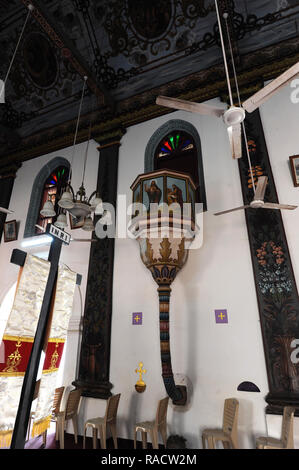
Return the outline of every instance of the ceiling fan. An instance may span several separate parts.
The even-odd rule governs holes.
[[[232,209],[216,213],[213,215],[217,216],[236,211],[248,208],[261,209],[259,208],[266,209],[280,209],[293,210],[298,207],[295,205],[290,205],[274,203],[264,202],[264,198],[268,179],[267,175],[259,177],[253,200],[251,201],[249,205],[242,206]]]
[[[203,115],[209,115],[222,118],[227,127],[231,148],[232,155],[234,159],[242,157],[242,142],[241,127],[246,115],[245,111],[251,113],[283,87],[294,79],[299,73],[299,61],[289,69],[241,104],[239,99],[239,106],[235,106],[233,102],[231,86],[225,49],[221,24],[217,0],[215,0],[216,11],[219,28],[223,56],[227,83],[229,92],[230,106],[226,109],[219,107],[163,96],[158,96],[156,100],[156,104],[175,109],[179,109],[192,112],[196,112]],[[228,16],[226,12],[225,19]]]
[[[87,239],[89,238],[85,239],[84,238],[82,239],[77,239],[71,238],[70,242],[94,242],[98,240],[94,239]],[[36,227],[42,231],[44,234],[46,231],[47,230],[43,227],[37,224],[35,224],[35,228]]]
[[[0,212],[7,214],[11,214],[15,211],[12,211],[8,209],[1,207],[0,208]]]

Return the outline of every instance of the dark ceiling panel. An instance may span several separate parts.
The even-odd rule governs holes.
[[[213,0],[32,0],[37,9],[28,23],[6,87],[6,104],[0,106],[0,124],[7,129],[14,129],[23,140],[40,131],[56,127],[76,119],[84,73],[90,77],[83,105],[82,115],[98,110],[101,120],[113,122],[124,102],[132,108],[140,96],[171,84],[174,96],[177,83],[202,73],[223,66],[215,9]],[[297,37],[299,14],[299,0],[218,0],[221,13],[228,10],[230,31],[239,74],[250,67],[248,59],[254,51],[268,48]],[[24,4],[29,4],[29,0],[0,0],[0,79],[5,75],[27,13]],[[8,152],[5,145],[0,148],[0,155]],[[275,53],[268,56],[270,61],[274,60]],[[197,87],[194,78],[193,89]]]

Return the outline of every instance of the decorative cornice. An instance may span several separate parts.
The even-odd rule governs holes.
[[[112,128],[110,132],[103,133],[97,137],[96,136],[94,132],[92,136],[95,140],[100,144],[98,148],[98,150],[99,150],[116,145],[121,145],[120,143],[121,139],[126,132],[125,128],[121,126],[121,127],[113,129]]]
[[[116,145],[120,146],[120,142],[118,141],[114,141],[109,143],[108,143],[97,147],[97,150],[104,150],[102,149],[106,148]]]
[[[224,100],[227,93],[227,85],[222,64],[221,64],[177,80],[119,102],[114,114],[104,114],[101,110],[93,114],[91,135],[98,143],[105,142],[110,139],[116,140],[122,137],[113,138],[116,129],[123,129],[163,115],[169,114],[174,111],[155,105],[155,99],[159,94],[178,97],[185,99],[201,102],[221,96]],[[297,38],[249,54],[242,57],[242,67],[237,71],[240,91],[243,96],[252,94],[260,88],[264,82],[279,75],[299,60],[299,45]],[[28,160],[72,145],[75,126],[75,119],[51,129],[47,129],[23,139],[20,149],[3,156],[0,161],[2,165],[8,165],[14,162]],[[83,142],[88,139],[88,130],[90,115],[84,115],[82,119],[82,124],[77,137],[77,143]]]

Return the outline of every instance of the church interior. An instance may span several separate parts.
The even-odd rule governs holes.
[[[299,0],[0,0],[0,448],[9,449],[224,449],[299,448],[299,245],[297,233],[299,229]]]

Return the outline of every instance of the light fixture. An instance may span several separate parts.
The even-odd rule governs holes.
[[[43,217],[54,217],[56,214],[52,201],[49,198],[44,204],[44,205],[40,213]]]
[[[54,225],[59,228],[64,229],[67,227],[67,222],[66,215],[64,213],[60,213],[58,217],[56,223],[55,221]]]
[[[91,120],[89,127],[89,132],[87,144],[85,152],[82,180],[81,185],[76,193],[75,193],[71,184],[72,172],[72,165],[74,156],[78,130],[85,88],[88,77],[84,75],[84,82],[80,102],[74,138],[73,145],[73,149],[68,180],[66,188],[58,201],[58,206],[67,211],[75,218],[84,218],[86,219],[82,229],[88,231],[94,230],[94,226],[90,214],[96,210],[102,202],[96,190],[87,199],[84,183],[86,164],[91,133]],[[53,203],[51,209],[47,201],[40,214],[47,217],[56,215],[54,210]],[[55,224],[53,224],[60,228],[65,228],[67,225],[65,214],[60,214]],[[51,215],[47,215],[50,213],[51,211]]]
[[[88,231],[93,231],[94,229],[94,225],[92,219],[90,215],[88,215],[85,219],[84,225],[82,227],[83,230]]]
[[[74,207],[74,203],[72,194],[71,193],[70,188],[68,185],[66,189],[60,199],[58,203],[58,205],[62,208],[66,209],[70,209]]]
[[[102,200],[99,196],[97,192],[96,195],[96,196],[92,201],[90,205],[91,205],[91,210],[95,212],[95,214],[102,214],[103,212],[103,205]]]
[[[74,218],[87,218],[86,222],[83,226],[82,229],[90,231],[95,229],[90,215],[96,208],[101,201],[97,192],[95,190],[87,199],[84,183],[85,171],[91,132],[91,123],[90,121],[88,139],[85,153],[83,170],[82,181],[81,185],[75,195],[75,193],[71,185],[72,165],[71,166],[68,184],[58,203],[59,207],[66,209]],[[77,136],[84,93],[86,82],[88,77],[84,76],[84,83],[80,103],[73,146],[72,162],[74,155]]]

